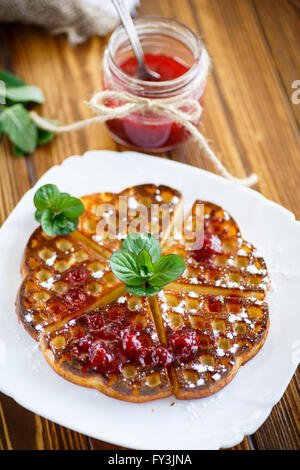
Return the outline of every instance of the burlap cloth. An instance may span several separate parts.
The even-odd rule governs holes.
[[[115,28],[119,22],[118,16],[110,0],[0,0],[0,22],[16,22],[34,24],[45,28],[55,34],[66,33],[71,43],[79,43],[91,36],[96,35],[104,36]],[[131,10],[139,4],[139,0],[125,0],[127,5]]]

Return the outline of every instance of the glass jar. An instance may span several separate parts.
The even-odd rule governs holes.
[[[208,56],[198,37],[186,26],[178,21],[161,17],[140,17],[134,21],[146,59],[153,59],[166,69],[154,69],[159,71],[163,70],[162,79],[167,76],[179,74],[175,68],[179,67],[179,72],[183,70],[183,74],[171,79],[156,81],[145,81],[125,73],[123,64],[129,64],[133,54],[125,29],[122,25],[117,28],[112,35],[104,54],[103,65],[103,86],[105,90],[125,91],[138,96],[154,99],[174,98],[193,98],[202,104],[206,83],[206,73],[202,73],[204,68],[208,66]],[[170,119],[156,114],[150,111],[132,113],[123,118],[110,120],[106,124],[111,136],[119,143],[134,149],[151,152],[162,152],[173,149],[181,144],[189,138],[189,133],[179,124]],[[107,103],[112,106],[119,106],[120,102],[112,101]],[[147,60],[147,64],[151,67],[151,63]],[[172,66],[173,70],[167,68]]]

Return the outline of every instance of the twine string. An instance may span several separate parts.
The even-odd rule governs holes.
[[[151,99],[134,95],[125,91],[104,90],[95,94],[87,104],[97,116],[63,126],[55,126],[46,119],[39,116],[36,112],[32,111],[30,113],[32,119],[42,129],[56,133],[68,132],[81,129],[93,123],[103,123],[109,120],[116,119],[120,119],[132,113],[141,113],[150,112],[169,119],[183,126],[189,132],[191,136],[201,147],[207,156],[212,162],[217,170],[222,176],[231,181],[246,186],[251,186],[258,182],[257,175],[253,173],[249,177],[243,178],[238,178],[231,175],[209,146],[206,140],[194,123],[199,121],[202,111],[202,107],[196,99],[190,98],[182,98],[175,97],[160,99]],[[111,101],[118,103],[118,106],[111,107]]]

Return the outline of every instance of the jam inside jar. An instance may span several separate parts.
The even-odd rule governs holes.
[[[140,38],[145,56],[145,61],[149,68],[160,74],[160,79],[148,81],[138,79],[136,74],[137,64],[123,26],[119,26],[112,35],[104,55],[103,66],[103,86],[105,90],[125,91],[138,96],[154,99],[176,98],[180,100],[193,98],[202,104],[206,81],[206,74],[208,63],[208,57],[198,37],[186,26],[174,20],[158,17],[146,17],[135,20],[136,29]],[[146,111],[127,114],[124,118],[107,121],[106,125],[112,137],[119,143],[138,150],[153,152],[161,152],[174,149],[189,138],[189,134],[184,127],[173,120],[157,114],[151,111]],[[121,101],[111,100],[107,104],[113,107],[120,106]],[[183,110],[188,112],[188,108]]]

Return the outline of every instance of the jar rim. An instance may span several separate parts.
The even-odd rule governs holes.
[[[137,28],[137,32],[139,35],[139,26],[144,25],[148,23],[152,26],[162,21],[170,25],[171,26],[183,29],[188,34],[195,45],[196,55],[193,50],[194,61],[191,67],[183,74],[175,79],[164,81],[152,81],[142,80],[127,74],[120,68],[114,56],[113,45],[120,33],[126,31],[122,24],[117,27],[112,34],[109,40],[107,48],[110,60],[114,70],[120,78],[135,88],[145,89],[147,87],[151,87],[151,94],[157,94],[165,92],[165,88],[167,87],[169,91],[176,91],[190,83],[194,79],[197,74],[198,68],[203,55],[203,45],[198,35],[187,26],[181,22],[177,20],[156,15],[157,16],[143,16],[133,20]],[[192,48],[187,45],[190,49]]]

